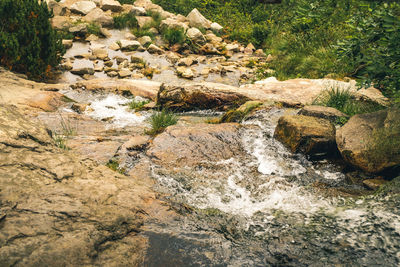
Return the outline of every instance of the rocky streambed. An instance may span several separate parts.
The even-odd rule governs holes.
[[[63,41],[68,48],[56,84],[46,84],[29,81],[22,76],[0,69],[0,266],[364,266],[396,266],[400,264],[399,182],[397,176],[398,154],[380,154],[379,164],[369,164],[364,159],[371,154],[362,143],[375,133],[374,128],[385,128],[389,136],[397,134],[398,109],[380,110],[377,114],[355,116],[342,128],[331,123],[345,116],[336,110],[309,105],[329,87],[346,88],[358,99],[386,105],[387,101],[378,90],[371,88],[356,91],[355,83],[323,79],[319,80],[299,79],[278,82],[274,77],[252,84],[255,65],[272,59],[250,45],[246,47],[217,37],[218,27],[194,11],[186,17],[166,12],[150,1],[140,0],[133,5],[121,5],[115,1],[84,1],[66,0],[49,4],[55,11],[53,26],[74,33],[74,41]],[[192,32],[191,38],[202,44],[197,54],[187,48],[167,45],[153,29],[156,38],[136,38],[130,31],[101,28],[104,39],[88,35],[86,24],[95,21],[108,28],[114,15],[132,12],[141,22],[152,19],[148,10],[162,14],[161,25],[172,28],[177,24]],[[156,136],[148,135],[151,115],[163,108],[174,110],[179,122]],[[196,23],[204,23],[207,32],[198,34]],[[363,136],[361,142],[352,136]]]

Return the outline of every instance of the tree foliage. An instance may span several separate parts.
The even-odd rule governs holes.
[[[0,64],[11,70],[27,74],[31,78],[41,79],[49,75],[51,68],[56,66],[60,63],[62,55],[65,51],[60,38],[54,29],[52,29],[49,19],[54,15],[49,11],[45,1],[38,2],[37,0],[0,0]]]

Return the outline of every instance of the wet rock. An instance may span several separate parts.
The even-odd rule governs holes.
[[[83,19],[84,20],[91,23],[95,23],[100,25],[104,27],[111,27],[114,23],[113,17],[105,13],[104,12],[104,11],[99,8],[95,8],[86,15]]]
[[[87,104],[75,103],[73,103],[71,107],[72,110],[80,114],[84,113],[88,106]]]
[[[153,23],[154,21],[152,17],[146,16],[136,16],[136,17],[138,24],[139,28],[142,28]]]
[[[157,46],[153,44],[150,44],[150,45],[147,49],[148,52],[152,54],[162,54],[163,52],[163,50]]]
[[[104,166],[100,166],[90,160],[78,158],[73,154],[60,149],[56,146],[47,129],[37,122],[30,122],[13,107],[3,105],[0,109],[0,156],[1,160],[0,173],[0,183],[2,204],[1,211],[7,215],[1,219],[0,248],[0,266],[25,265],[23,266],[111,265],[117,261],[126,264],[140,265],[143,261],[146,244],[137,234],[145,218],[143,210],[148,205],[144,202],[154,199],[154,194],[145,187],[139,184],[133,179],[122,176]]]
[[[239,134],[239,124],[194,124],[196,125],[172,126],[168,127],[165,132],[157,136],[151,144],[146,154],[150,156],[153,162],[170,170],[175,168],[200,166],[205,162],[215,162],[233,157],[241,151],[241,146]]]
[[[71,71],[71,73],[78,75],[83,75],[87,74],[92,75],[94,74],[94,67],[84,67],[80,68],[73,68]]]
[[[213,109],[223,109],[241,102],[244,103],[249,99],[239,92],[236,87],[220,84],[204,82],[204,83],[167,84],[163,84],[161,87],[157,97],[157,104],[163,107],[170,108],[174,110]]]
[[[258,101],[248,101],[237,109],[228,111],[228,112],[223,115],[219,122],[223,123],[232,122],[241,122],[248,114],[261,105],[262,105],[262,102]]]
[[[187,18],[191,27],[202,28],[206,29],[210,29],[211,28],[211,24],[195,7],[187,16]]]
[[[157,94],[161,86],[161,83],[152,81],[140,80],[133,80],[127,79],[121,80],[99,79],[95,79],[87,81],[80,81],[70,86],[73,88],[83,88],[90,91],[107,92],[122,94],[130,94],[135,96],[139,96],[150,99],[155,100]]]
[[[94,2],[90,1],[80,1],[75,3],[70,6],[70,10],[75,13],[83,15],[86,15],[91,11],[96,8],[96,4]]]
[[[71,48],[73,44],[73,40],[62,40],[62,42],[63,46],[67,49]]]
[[[65,104],[64,100],[65,98],[63,94],[56,92],[42,92],[35,95],[26,101],[26,104],[32,107],[41,109],[42,110],[48,112],[56,111],[61,105]]]
[[[101,9],[105,11],[110,10],[113,12],[119,12],[123,9],[121,5],[118,1],[112,0],[101,0]]]
[[[185,68],[187,67],[179,66],[181,67],[177,67],[176,71],[178,75],[179,76],[186,79],[192,79],[194,78],[194,74],[193,71],[189,68]]]
[[[195,28],[191,28],[187,30],[186,34],[190,40],[197,44],[201,45],[205,43],[206,41],[205,37],[203,35],[199,29]]]
[[[149,46],[152,42],[152,39],[148,36],[143,36],[139,38],[138,41],[141,45],[145,47]]]
[[[336,122],[342,117],[347,118],[349,118],[349,116],[345,114],[334,108],[330,107],[312,105],[310,106],[306,106],[301,109],[298,114],[301,115],[323,118],[335,123]]]
[[[336,138],[339,150],[343,158],[349,163],[367,172],[374,173],[378,173],[394,167],[400,165],[400,144],[398,136],[400,136],[400,109],[393,108],[372,113],[355,115],[342,127],[337,131]]]
[[[120,44],[121,50],[135,51],[136,50],[140,47],[140,43],[138,41],[130,40],[120,40]]]
[[[210,25],[212,26],[210,26],[212,31],[215,32],[221,32],[223,29],[223,27],[219,24],[215,22]]]
[[[380,187],[388,182],[389,181],[387,181],[383,179],[366,179],[368,180],[364,180],[363,183],[366,187],[372,190],[376,190],[380,188]]]
[[[400,176],[398,176],[380,187],[376,193],[379,196],[398,195],[400,194]]]
[[[300,152],[312,156],[329,156],[336,155],[337,152],[335,140],[335,128],[333,124],[327,120],[318,118],[300,115],[287,115],[289,116],[284,116],[279,119],[278,124],[275,130],[274,137],[279,141],[286,145],[293,153],[298,153]]]

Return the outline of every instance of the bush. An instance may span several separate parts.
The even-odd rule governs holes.
[[[45,0],[40,3],[36,0],[1,0],[0,5],[0,64],[11,70],[27,74],[28,78],[41,79],[49,77],[51,69],[59,64],[65,51],[60,38],[56,31],[52,29],[49,19],[53,16],[52,12],[48,10]]]
[[[186,35],[183,28],[179,28],[175,29],[171,28],[173,29],[167,29],[162,33],[163,37],[170,45],[178,44],[182,44],[187,40]]]
[[[166,127],[176,124],[178,120],[177,116],[175,115],[171,112],[166,110],[162,110],[161,112],[157,112],[153,114],[150,118],[151,128],[152,126],[151,130],[150,130],[145,133],[153,136],[158,134],[164,131]]]
[[[114,17],[114,28],[120,29],[127,28],[135,28],[139,25],[138,24],[136,17],[133,14],[129,13],[125,13]]]

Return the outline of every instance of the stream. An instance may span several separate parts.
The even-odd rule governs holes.
[[[342,166],[326,161],[311,161],[302,155],[289,152],[284,146],[272,137],[279,117],[286,114],[295,114],[296,110],[274,108],[257,112],[243,122],[240,131],[241,141],[245,154],[216,162],[202,162],[202,167],[183,171],[178,175],[167,175],[159,165],[151,164],[152,177],[156,182],[155,188],[181,216],[179,220],[167,223],[150,222],[141,234],[150,241],[144,266],[398,266],[400,262],[400,211],[398,198],[368,195],[356,198],[346,197],[346,192],[362,191],[361,186],[347,185]],[[112,116],[108,121],[109,127],[120,128],[137,125],[146,126],[151,112],[132,113],[126,111],[126,104],[130,99],[110,94],[92,101],[87,115],[99,120]],[[178,113],[181,117],[207,117],[218,114],[207,112]]]

